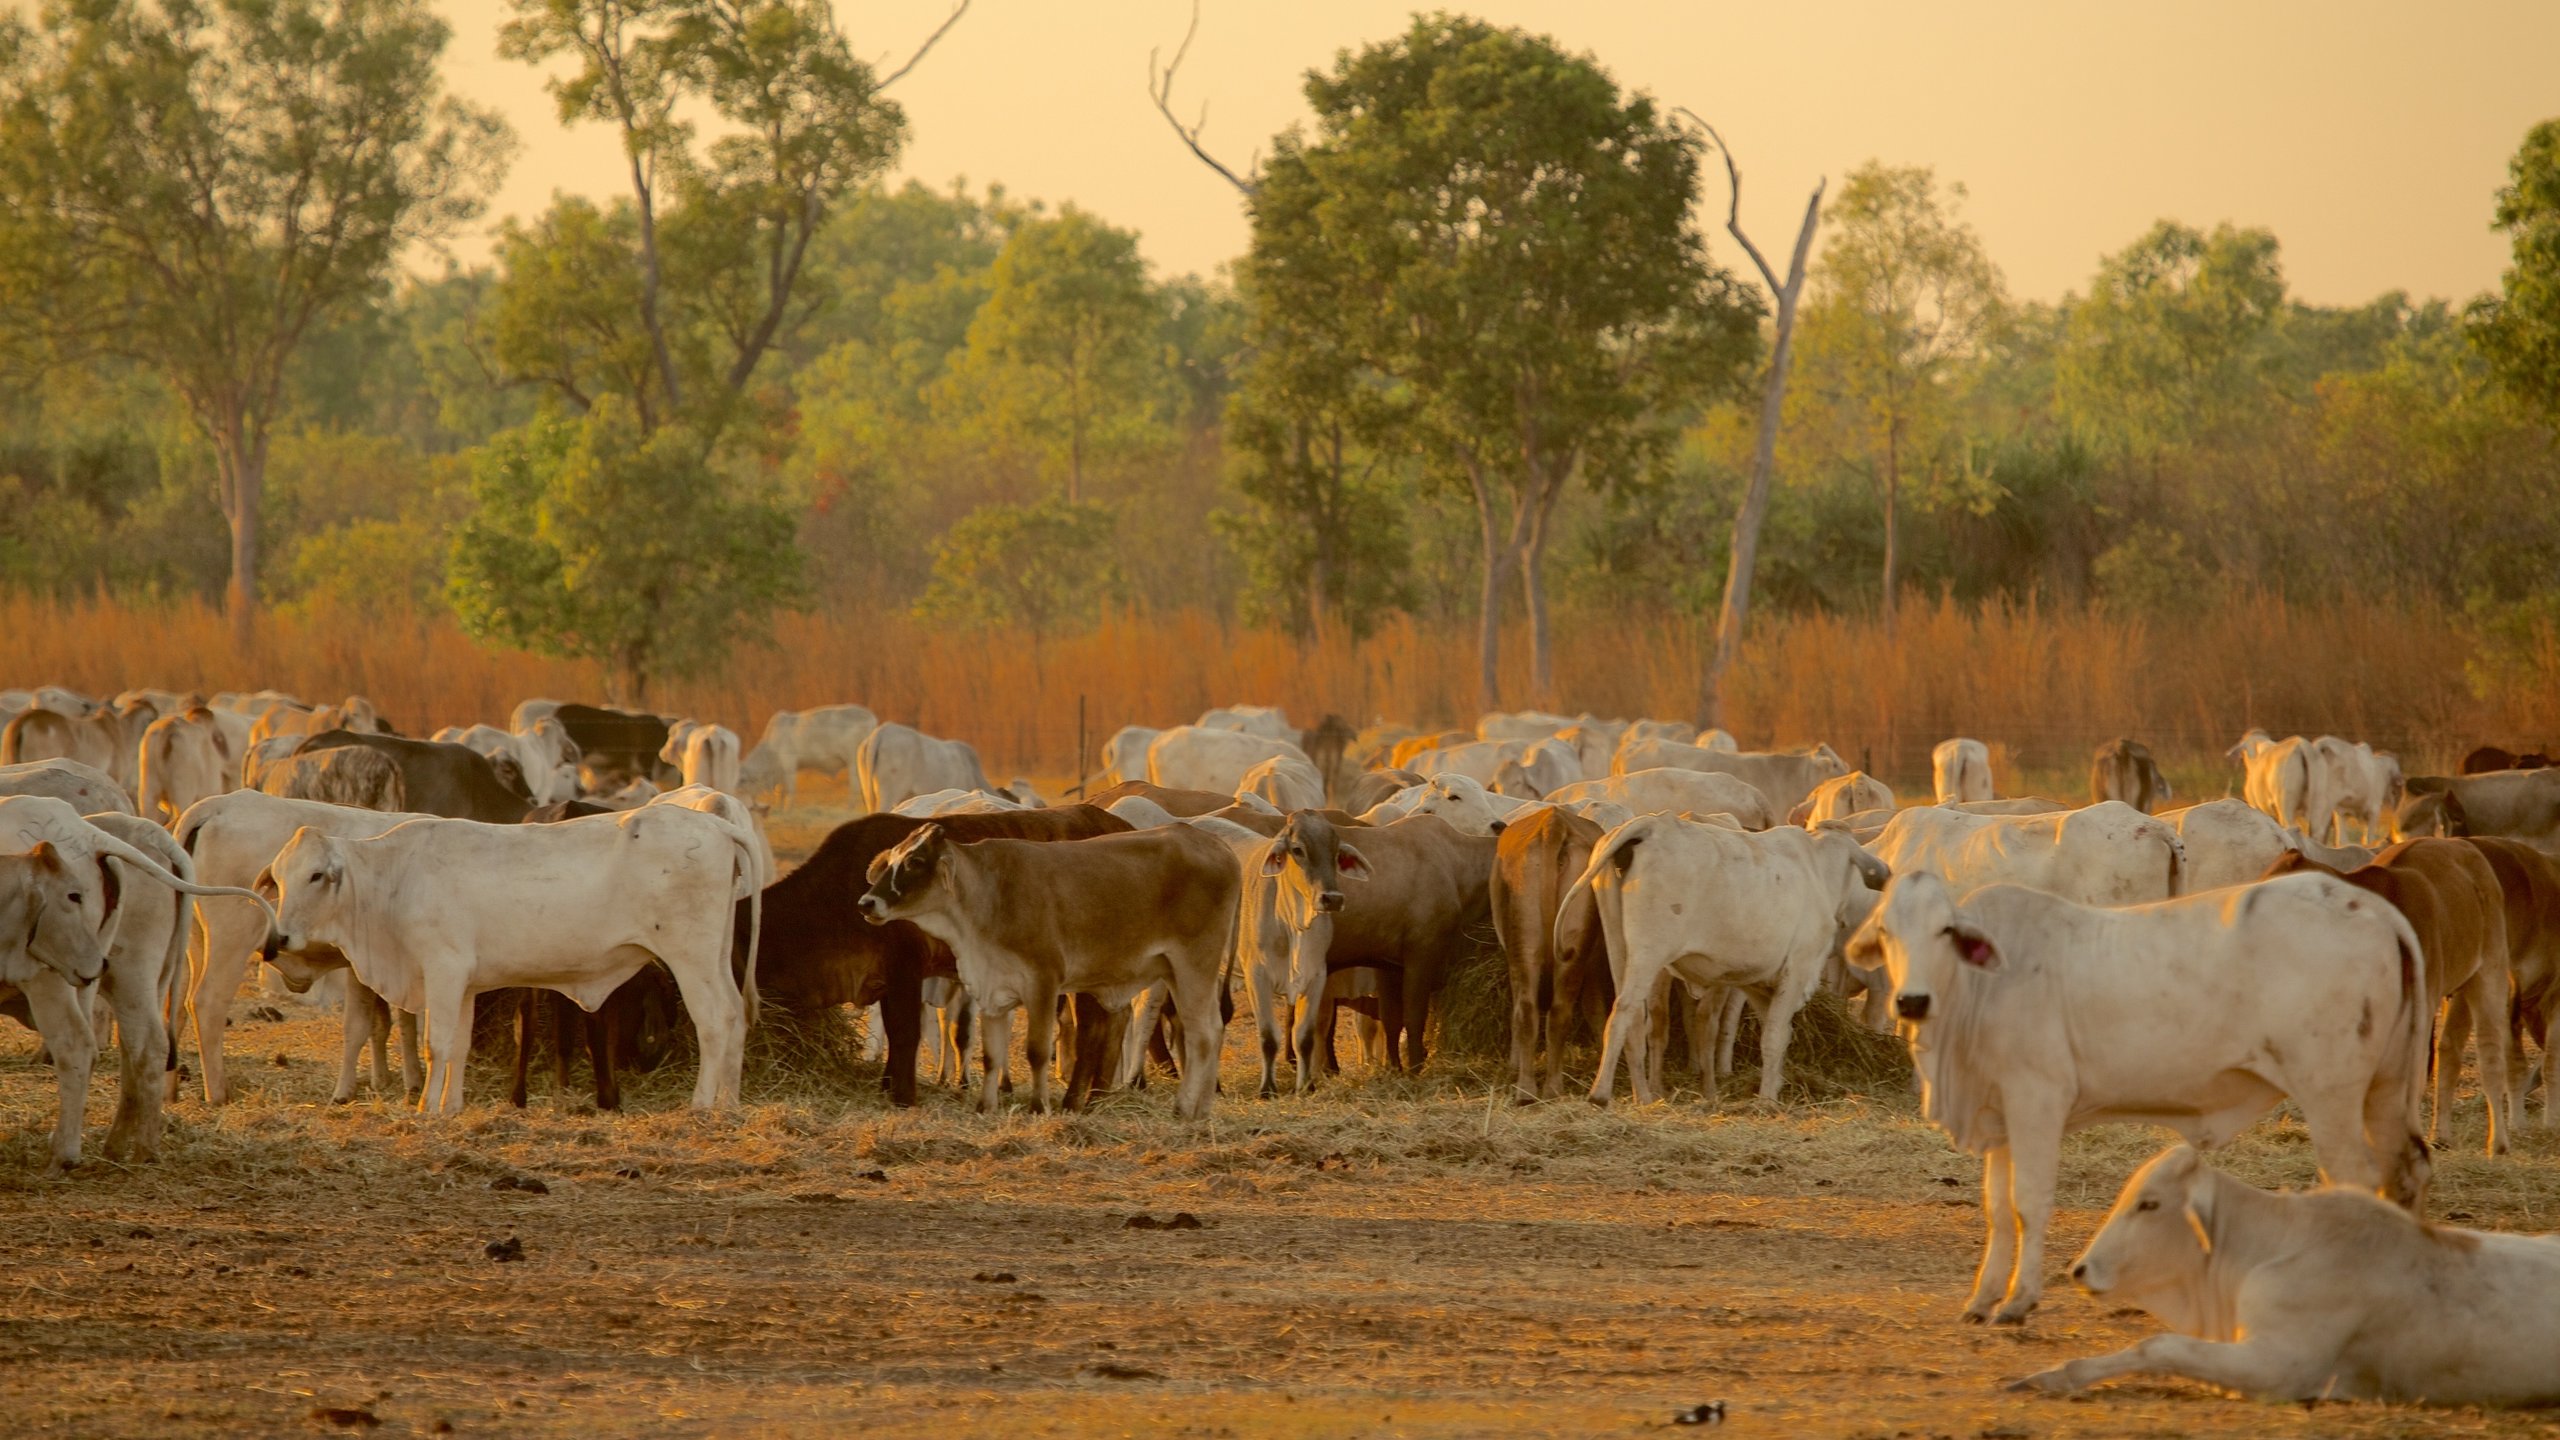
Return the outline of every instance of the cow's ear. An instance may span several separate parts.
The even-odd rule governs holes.
[[[30,854],[30,858],[39,869],[53,873],[60,873],[65,868],[59,851],[50,841],[38,842]]]
[[[1351,845],[1344,843],[1337,847],[1337,869],[1340,874],[1364,881],[1373,878],[1373,869],[1362,854]]]
[[[2001,957],[1991,938],[1979,928],[1959,918],[1949,928],[1947,933],[1959,956],[1967,964],[1984,970],[1997,971],[2001,964]]]
[[[102,881],[102,893],[105,920],[113,922],[120,904],[122,885],[115,866],[104,855],[96,861]]]
[[[1259,872],[1266,877],[1283,874],[1287,864],[1287,849],[1284,839],[1275,839],[1266,848]]]

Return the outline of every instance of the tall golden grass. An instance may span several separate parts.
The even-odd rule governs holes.
[[[2216,757],[2246,727],[2358,736],[2397,750],[2416,768],[2443,766],[2474,742],[2560,738],[2560,642],[2548,635],[2496,675],[2466,674],[2476,648],[2460,614],[2435,604],[2351,600],[2314,606],[2245,597],[2175,622],[2027,603],[1908,603],[1894,635],[1864,616],[1771,616],[1758,623],[1726,688],[1728,724],[1748,746],[1823,740],[1889,778],[1925,773],[1928,747],[1950,734],[1976,735],[2025,768],[2069,768],[2118,733],[2144,739],[2166,758]],[[1012,631],[939,631],[890,611],[783,617],[769,646],[745,646],[719,676],[664,688],[652,708],[719,720],[752,739],[771,710],[842,701],[978,745],[992,771],[1059,776],[1076,771],[1079,702],[1087,750],[1122,724],[1174,724],[1218,703],[1281,704],[1304,725],[1327,712],[1427,726],[1468,724],[1477,711],[1472,628],[1395,617],[1369,638],[1304,642],[1195,613],[1118,616],[1087,634],[1040,639]],[[409,733],[503,717],[521,697],[603,698],[599,668],[474,644],[446,618],[267,617],[251,650],[237,649],[217,608],[194,602],[158,605],[0,597],[0,684],[62,683],[95,694],[142,685],[201,690],[279,688],[319,701],[363,693]],[[1685,616],[1560,615],[1554,693],[1543,704],[1567,712],[1685,717],[1693,711],[1705,627]],[[1524,632],[1508,637],[1503,666],[1506,703],[1533,705]]]

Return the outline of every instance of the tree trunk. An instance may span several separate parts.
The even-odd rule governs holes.
[[[1485,711],[1498,710],[1501,700],[1499,665],[1501,610],[1503,583],[1514,549],[1506,543],[1496,516],[1491,488],[1481,473],[1471,476],[1480,522],[1483,569],[1480,599],[1479,668],[1480,704]]]
[[[246,416],[231,416],[215,429],[214,444],[220,496],[231,539],[231,572],[226,592],[226,610],[235,647],[245,659],[254,644],[259,593],[260,523],[266,448],[262,437],[253,436]]]
[[[662,321],[660,301],[661,266],[657,240],[652,184],[639,154],[635,152],[628,157],[636,201],[643,262],[641,309],[671,412],[669,419],[682,407],[681,389]]]
[[[1534,507],[1534,513],[1525,515],[1528,531],[1518,550],[1520,581],[1530,625],[1535,703],[1553,709],[1555,693],[1546,599],[1543,584],[1543,553],[1548,534],[1548,521],[1559,486]]]
[[[1758,543],[1767,511],[1774,471],[1774,448],[1782,420],[1784,396],[1791,366],[1793,325],[1809,252],[1817,225],[1823,186],[1817,185],[1802,222],[1786,279],[1782,284],[1740,232],[1737,218],[1728,224],[1749,251],[1772,289],[1775,309],[1773,346],[1764,388],[1752,468],[1731,537],[1727,578],[1713,648],[1702,678],[1697,721],[1702,729],[1724,725],[1720,682],[1737,657],[1749,616]],[[1734,176],[1738,217],[1738,172]]]

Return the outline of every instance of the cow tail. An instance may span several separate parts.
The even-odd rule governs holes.
[[[733,836],[741,873],[747,882],[750,926],[741,989],[746,1024],[751,1028],[759,1022],[760,1003],[757,982],[757,964],[760,941],[763,885],[762,887],[757,847],[752,832]],[[734,937],[734,925],[729,932]]]
[[[1617,979],[1618,965],[1625,952],[1622,901],[1617,884],[1600,885],[1603,874],[1621,874],[1635,847],[1652,834],[1659,818],[1648,816],[1633,820],[1607,835],[1594,850],[1582,873],[1568,889],[1557,909],[1557,933],[1553,940],[1560,953],[1565,943],[1563,921],[1580,899],[1592,905],[1600,920],[1605,951],[1609,959],[1613,983]]]
[[[2407,1054],[2403,1112],[2406,1131],[2400,1155],[2403,1194],[2391,1196],[2416,1212],[2422,1208],[2425,1187],[2431,1164],[2423,1120],[2423,1105],[2428,1090],[2434,1056],[2436,1010],[2428,995],[2421,944],[2412,926],[2394,907],[2385,906],[2382,911],[2392,922],[2397,951]]]
[[[2182,839],[2175,830],[2164,825],[2162,829],[2168,852],[2167,887],[2165,898],[2174,898],[2184,893],[2185,875],[2188,859]]]

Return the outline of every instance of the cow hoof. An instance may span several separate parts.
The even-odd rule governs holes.
[[[1992,1323],[1998,1326],[2024,1326],[2034,1306],[2029,1306],[2014,1309],[2004,1308],[1994,1315]]]
[[[1988,1312],[1980,1309],[1967,1309],[1962,1316],[1962,1323],[1970,1325],[1981,1325],[1986,1323],[1989,1318]]]

